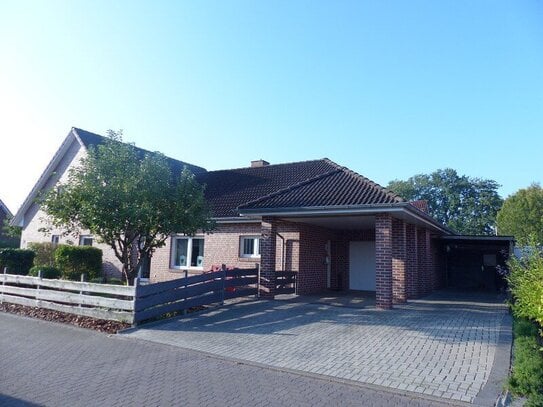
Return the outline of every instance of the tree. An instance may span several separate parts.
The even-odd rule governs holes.
[[[497,191],[499,186],[495,181],[465,176],[459,176],[455,170],[448,168],[437,170],[430,174],[417,174],[406,181],[394,180],[389,183],[388,188],[407,200],[424,200],[428,201],[430,215],[440,222],[458,233],[478,235],[489,235],[494,233],[496,214],[502,203],[501,199]]]
[[[528,245],[532,243],[539,245],[543,245],[543,190],[540,185],[534,183],[529,187],[518,191],[506,199],[503,204],[497,215],[497,220],[498,230],[501,234],[514,235],[519,245]]]
[[[81,160],[81,165],[70,170],[67,182],[45,193],[41,201],[42,207],[49,216],[49,226],[45,232],[54,227],[65,230],[64,235],[76,235],[83,230],[87,230],[112,249],[122,265],[122,273],[130,284],[136,276],[139,269],[152,255],[156,249],[164,246],[167,238],[174,233],[192,235],[199,230],[210,231],[213,227],[210,211],[204,197],[203,187],[197,183],[192,173],[185,168],[181,174],[173,174],[166,157],[159,153],[144,153],[133,145],[122,142],[122,133],[109,130],[107,142],[90,148],[87,156]]]

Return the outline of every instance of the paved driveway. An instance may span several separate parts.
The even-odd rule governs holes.
[[[390,311],[380,311],[373,308],[346,307],[313,302],[313,299],[292,301],[252,301],[203,312],[196,315],[159,323],[129,332],[128,336],[187,348],[276,368],[327,376],[342,380],[371,384],[453,400],[473,402],[491,375],[501,330],[507,329],[506,307],[493,295],[440,292],[421,300],[414,301]]]
[[[200,407],[259,406],[274,407],[293,406],[308,407],[340,405],[344,406],[401,407],[438,407],[444,405],[440,401],[411,394],[404,395],[397,392],[387,392],[373,386],[355,386],[345,383],[270,369],[204,355],[200,352],[114,335],[108,335],[64,325],[0,313],[0,406],[46,406],[95,407],[114,406],[167,406]]]

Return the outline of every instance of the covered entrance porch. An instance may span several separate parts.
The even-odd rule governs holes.
[[[295,271],[297,275],[297,294],[304,295],[350,291],[374,295],[376,307],[387,309],[408,299],[417,298],[443,286],[445,278],[442,272],[436,239],[444,233],[421,217],[411,216],[403,211],[375,211],[367,213],[345,214],[304,214],[276,216],[266,216],[262,218],[261,263],[261,283],[264,289],[264,296],[275,297],[277,271]]]

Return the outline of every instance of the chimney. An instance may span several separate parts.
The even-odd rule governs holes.
[[[266,166],[270,165],[270,163],[262,159],[258,160],[251,161],[251,168],[263,167]]]
[[[413,201],[409,202],[411,205],[422,211],[426,213],[429,213],[428,202],[427,200],[415,200],[417,201]]]

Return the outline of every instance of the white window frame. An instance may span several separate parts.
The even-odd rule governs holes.
[[[246,236],[240,236],[240,240],[239,255],[240,258],[245,258],[258,259],[261,257],[260,250],[260,242],[261,236],[255,235],[250,235]],[[254,248],[255,252],[251,254],[247,253],[244,253],[245,243],[246,240],[254,240]]]
[[[58,245],[60,241],[60,235],[53,235],[55,234],[51,235],[51,243],[54,245]]]
[[[170,269],[181,270],[203,270],[204,268],[202,265],[201,267],[195,266],[191,266],[192,260],[192,245],[193,239],[199,239],[204,241],[204,252],[203,256],[205,262],[205,240],[204,236],[185,236],[181,235],[179,236],[172,236],[171,239],[170,264]],[[176,248],[176,241],[180,239],[187,240],[187,253],[186,266],[179,266],[175,265],[175,260],[174,256]]]
[[[94,239],[93,235],[80,235],[79,240],[79,246],[93,246],[94,244]],[[91,239],[92,241],[91,245],[86,245],[83,243],[85,239]]]

